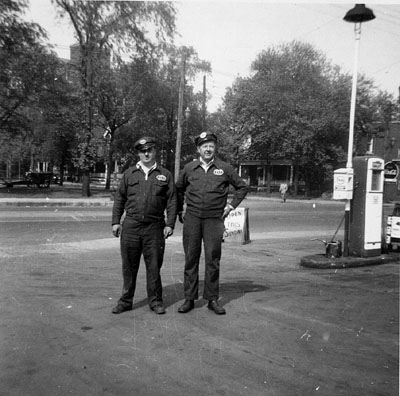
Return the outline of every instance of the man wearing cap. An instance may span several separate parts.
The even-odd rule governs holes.
[[[177,311],[184,314],[194,309],[194,300],[198,299],[199,268],[202,240],[204,244],[205,264],[205,272],[203,298],[209,301],[208,308],[218,314],[226,314],[225,309],[219,305],[219,276],[221,252],[221,246],[224,229],[224,220],[231,210],[237,207],[244,198],[247,192],[246,184],[239,176],[231,165],[224,162],[215,157],[217,138],[214,133],[204,132],[197,137],[195,141],[199,155],[199,159],[187,164],[180,174],[176,184],[178,197],[178,207],[179,219],[183,224],[183,243],[185,255],[184,284],[185,302]],[[228,193],[230,185],[234,187],[234,194],[231,202],[227,203]],[[186,214],[183,213],[184,201],[186,205]]]
[[[163,306],[161,277],[160,272],[163,260],[165,245],[165,239],[172,235],[177,215],[177,206],[176,191],[171,173],[156,162],[156,144],[154,139],[150,137],[143,137],[136,142],[134,147],[137,151],[140,161],[134,166],[125,171],[115,196],[112,214],[112,232],[115,237],[121,236],[120,242],[122,262],[123,285],[122,294],[117,304],[112,311],[115,315],[131,310],[136,284],[136,280],[142,253],[146,267],[147,292],[149,307],[157,314],[162,314],[166,312]],[[122,226],[121,219],[124,212],[126,216]],[[165,210],[167,215],[165,220]]]

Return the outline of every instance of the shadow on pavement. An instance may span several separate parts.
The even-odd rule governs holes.
[[[249,280],[240,280],[236,282],[226,282],[220,283],[221,304],[224,305],[234,300],[241,298],[246,294],[250,293],[261,292],[269,289],[264,285],[257,284]],[[184,300],[183,284],[179,283],[163,286],[164,306],[167,308],[179,302]],[[204,281],[199,281],[199,300],[196,301],[196,307],[201,307],[207,304],[209,302],[201,298],[204,286]],[[133,304],[133,309],[144,307],[148,304],[147,299],[141,299]]]

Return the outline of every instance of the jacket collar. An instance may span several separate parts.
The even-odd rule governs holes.
[[[139,162],[132,166],[131,168],[131,172],[133,173],[138,171],[141,172],[145,173],[141,166],[140,165],[140,160]],[[156,163],[153,166],[149,171],[149,174],[154,171],[160,171],[160,168],[156,161]]]
[[[139,169],[140,169],[144,171],[145,168],[144,167],[141,161],[139,161],[138,163],[137,161],[136,168]],[[148,168],[148,173],[150,173],[158,167],[157,162],[155,162],[151,168]]]
[[[215,156],[211,162],[210,167],[216,166],[214,167],[219,168],[221,167],[221,161],[216,157]],[[202,162],[199,157],[194,163],[195,164],[194,167],[197,167],[202,165]]]

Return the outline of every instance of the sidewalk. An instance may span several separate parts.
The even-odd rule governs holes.
[[[12,197],[14,198],[0,198],[0,206],[11,206],[38,207],[61,206],[113,206],[113,201],[109,198],[105,197],[71,198],[34,198],[36,197],[28,198],[24,197],[18,198]]]
[[[61,186],[53,184],[48,188],[28,188],[24,185],[20,185],[9,188],[0,189],[0,207],[9,206],[34,207],[67,206],[112,206],[112,193],[109,191],[105,191],[104,186],[100,185],[95,185],[91,186],[91,197],[82,197],[82,188],[81,184],[68,182]]]
[[[64,198],[59,196],[54,197],[49,194],[49,196],[45,196],[45,191],[43,191],[40,197],[30,196],[28,194],[7,196],[7,194],[2,194],[0,189],[0,207],[3,206],[113,206],[113,198],[111,193],[105,192],[88,197],[80,197],[76,195],[72,197],[67,194]],[[338,201],[320,198],[300,199],[291,199],[287,199],[287,203],[294,202],[307,205],[314,203],[320,205],[337,205]],[[254,195],[248,194],[245,200],[263,201],[267,200],[268,201],[281,202],[281,199],[277,196],[270,196]]]

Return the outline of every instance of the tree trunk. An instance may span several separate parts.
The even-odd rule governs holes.
[[[108,191],[110,190],[111,182],[111,171],[112,161],[109,157],[107,160],[107,166],[106,181],[105,190]]]
[[[63,186],[64,174],[64,165],[63,162],[60,166],[59,183],[60,186]]]
[[[83,172],[82,170],[82,196],[85,197],[89,197],[91,196],[90,191],[90,173],[88,170],[84,170]]]
[[[112,156],[111,147],[112,139],[110,139],[108,143],[107,150],[107,164],[106,181],[105,190],[108,191],[110,190],[111,184],[111,171],[113,163]]]
[[[271,166],[269,162],[268,162],[266,166],[267,178],[267,193],[270,194],[271,192],[271,177],[272,179],[271,170]]]
[[[296,165],[294,165],[294,181],[293,183],[294,187],[293,194],[295,198],[297,197],[298,193],[299,174],[299,167]]]
[[[306,169],[304,172],[305,190],[305,194],[304,192],[305,197],[310,197],[311,195],[311,190],[309,174],[308,173]]]

